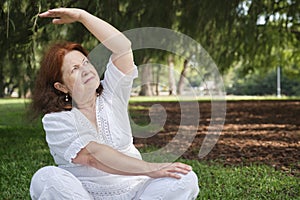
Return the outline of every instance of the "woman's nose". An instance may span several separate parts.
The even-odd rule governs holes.
[[[86,69],[82,69],[82,77],[86,76],[87,74],[88,76],[88,71]]]

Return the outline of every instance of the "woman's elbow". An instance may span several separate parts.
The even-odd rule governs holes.
[[[117,52],[115,52],[116,54],[121,55],[127,54],[132,52],[132,44],[130,40],[126,37],[124,35],[124,37],[120,42],[119,44],[121,44],[120,46],[117,50]]]
[[[82,149],[77,153],[76,157],[72,159],[72,161],[74,164],[89,165],[95,161],[92,161],[93,157],[89,151],[85,148]]]

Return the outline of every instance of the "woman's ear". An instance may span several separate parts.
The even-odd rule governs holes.
[[[55,82],[54,84],[54,88],[64,93],[68,93],[68,91],[65,85],[64,85],[59,82]]]

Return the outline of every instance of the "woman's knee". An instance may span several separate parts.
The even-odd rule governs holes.
[[[90,195],[88,193],[83,187],[80,181],[73,175],[69,172],[63,169],[53,166],[48,166],[40,169],[34,174],[31,180],[30,189],[30,194],[32,199],[59,199],[57,198],[66,199],[79,199],[83,198],[90,199]]]
[[[177,180],[174,180],[174,183],[171,189],[171,192],[169,197],[175,198],[180,197],[180,199],[185,200],[189,200],[196,199],[197,195],[198,197],[199,189],[198,178],[194,171],[192,171],[185,175],[181,175],[181,179]]]
[[[170,178],[166,178],[150,179],[140,193],[140,195],[137,195],[136,199],[142,200],[161,199],[167,200],[168,199],[172,199],[189,200],[196,199],[197,196],[199,192],[198,179],[196,174],[192,171],[185,175],[179,174],[181,175],[181,179]]]
[[[39,199],[44,190],[52,184],[53,180],[52,178],[54,174],[52,173],[55,171],[56,167],[52,166],[48,166],[41,168],[37,171],[35,173],[32,177],[30,185],[30,194],[32,199]]]
[[[193,171],[189,172],[188,174],[184,175],[183,175],[181,179],[184,179],[182,180],[186,185],[186,189],[191,191],[191,193],[198,194],[199,192],[199,185],[198,178],[195,172]]]

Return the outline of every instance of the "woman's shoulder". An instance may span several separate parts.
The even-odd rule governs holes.
[[[48,113],[43,116],[42,121],[44,123],[48,121],[67,121],[72,119],[73,117],[73,113],[70,111],[62,111],[58,112],[54,112]]]

